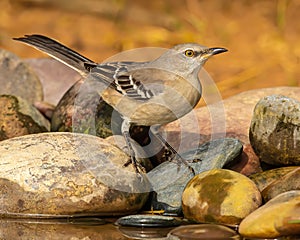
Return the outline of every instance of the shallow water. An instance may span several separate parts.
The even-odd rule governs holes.
[[[68,220],[64,219],[60,220],[28,219],[0,219],[0,240],[7,240],[27,239],[42,240],[49,239],[53,240],[70,239],[109,240],[147,239],[160,239],[166,237],[168,233],[172,228],[144,228],[120,227],[113,224],[116,219],[107,219],[103,220],[94,218],[89,220]],[[102,224],[105,220],[105,224]]]

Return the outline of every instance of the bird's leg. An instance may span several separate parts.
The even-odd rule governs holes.
[[[189,170],[194,176],[196,175],[194,170],[188,163],[188,161],[181,157],[173,147],[162,137],[158,130],[159,126],[152,126],[151,129],[151,131],[154,135],[163,145],[171,154],[172,158],[169,160],[171,161],[176,157],[178,158],[177,162],[183,163]]]
[[[124,166],[125,167],[129,165],[130,163],[134,166],[136,173],[140,173],[138,166],[140,165],[137,161],[135,156],[135,152],[133,148],[131,143],[130,138],[129,130],[130,124],[128,120],[124,119],[121,128],[122,134],[125,140],[126,144],[126,145],[128,148],[129,153],[130,157],[130,160],[125,163]]]

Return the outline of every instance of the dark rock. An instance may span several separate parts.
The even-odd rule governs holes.
[[[43,115],[29,103],[19,97],[14,96],[10,95],[0,95],[0,140],[4,140],[10,138],[35,133],[45,132],[49,131],[50,125],[48,121],[42,116]]]
[[[31,103],[33,103],[36,101],[43,101],[43,89],[40,81],[38,77],[35,73],[27,64],[22,61],[15,55],[0,48],[0,83],[1,87],[0,90],[0,94],[14,95],[22,98]]]
[[[269,170],[259,173],[254,174],[249,176],[249,177],[257,186],[261,193],[268,185],[269,185],[273,182],[279,179],[288,173],[299,167],[295,166],[292,166],[290,167],[285,167],[277,168]]]
[[[273,95],[261,99],[256,105],[252,119],[249,134],[250,140],[254,150],[261,160],[262,161],[272,165],[282,166],[287,165],[300,165],[300,101],[280,95]]]
[[[42,133],[17,137],[0,142],[0,192],[1,198],[0,215],[5,216],[32,217],[57,217],[103,215],[107,216],[131,214],[141,209],[148,197],[150,185],[145,174],[136,174],[133,165],[124,166],[130,157],[118,148],[104,139],[85,134],[65,133]]]
[[[155,211],[163,209],[167,213],[173,213],[177,214],[180,213],[181,207],[181,199],[184,188],[193,175],[189,169],[183,164],[178,165],[176,162],[164,162],[149,172],[148,177],[152,185],[152,187],[155,192],[153,200],[151,204]],[[226,138],[212,141],[199,146],[199,148],[191,150],[180,155],[188,161],[190,165],[194,170],[196,174],[212,169],[224,167],[227,164],[235,160],[242,153],[242,145],[240,141],[236,139]]]
[[[237,233],[233,230],[227,227],[222,225],[210,224],[197,224],[195,225],[191,225],[181,226],[174,229],[168,234],[168,240],[187,240],[191,239],[195,240],[200,239],[214,239],[212,240],[221,239],[241,239]]]
[[[139,214],[137,215],[131,215],[119,218],[116,222],[117,225],[125,226],[138,227],[172,227],[180,225],[183,221],[177,218],[164,216],[156,215],[151,215]]]
[[[276,180],[267,186],[262,192],[263,200],[268,201],[278,195],[285,192],[293,190],[300,190],[300,167],[299,167],[295,169],[286,174],[280,178]]]
[[[242,174],[230,170],[220,169],[216,169],[204,172],[197,175],[187,184],[182,195],[182,209],[185,218],[192,221],[200,222],[208,222],[224,224],[239,224],[241,220],[261,205],[261,195],[254,182]]]
[[[89,87],[82,79],[73,85],[65,94],[58,104],[53,114],[51,124],[51,131],[70,132],[76,132],[94,135],[105,138],[114,134],[120,134],[121,118],[119,114],[99,96],[95,88]]]

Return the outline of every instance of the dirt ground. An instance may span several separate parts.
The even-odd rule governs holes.
[[[23,58],[44,57],[45,55],[24,45],[11,40],[12,37],[18,37],[25,34],[38,33],[50,36],[66,44],[95,61],[100,62],[121,51],[141,47],[170,47],[176,44],[186,42],[195,42],[208,46],[218,46],[228,48],[229,52],[220,55],[210,60],[205,67],[217,84],[219,90],[224,98],[228,97],[242,91],[258,88],[281,86],[300,86],[300,20],[299,16],[300,8],[300,1],[296,0],[207,0],[167,0],[163,1],[129,0],[100,1],[94,0],[0,0],[0,47],[13,52]]]

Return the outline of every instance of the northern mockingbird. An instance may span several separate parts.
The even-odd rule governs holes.
[[[155,126],[165,124],[173,121],[183,116],[192,110],[201,98],[201,84],[198,78],[198,74],[201,68],[211,56],[228,51],[223,47],[209,48],[193,43],[179,44],[163,53],[160,57],[152,61],[146,62],[111,62],[98,64],[56,41],[45,36],[39,35],[24,35],[26,36],[14,39],[25,43],[36,48],[41,51],[46,53],[77,71],[84,77],[88,76],[106,85],[99,93],[103,99],[122,115],[124,120],[121,129],[127,143],[131,156],[131,161],[137,172],[139,172],[134,151],[130,143],[129,128],[131,124],[147,126]],[[173,154],[177,152],[158,134],[156,134],[166,147],[170,149]],[[189,166],[185,160],[181,159],[185,165]]]

